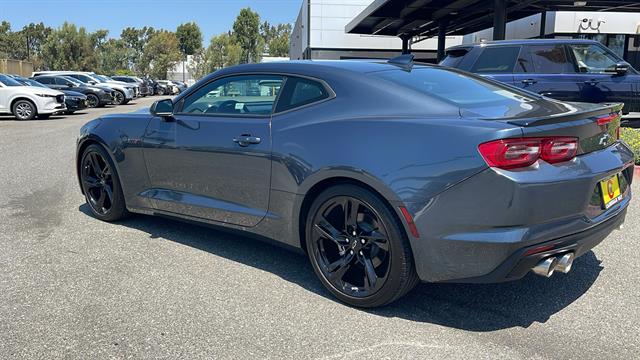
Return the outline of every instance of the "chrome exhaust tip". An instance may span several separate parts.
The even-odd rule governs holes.
[[[539,262],[536,266],[531,269],[535,274],[549,278],[548,277],[552,276],[558,263],[558,258],[554,257],[549,257]]]
[[[567,253],[560,257],[555,268],[555,270],[557,270],[561,272],[566,274],[567,273],[571,270],[573,261],[574,259],[574,253],[570,252],[572,253]]]

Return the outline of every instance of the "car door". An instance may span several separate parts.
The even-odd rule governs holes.
[[[519,72],[514,74],[514,84],[526,90],[556,99],[564,101],[580,101],[580,89],[577,85],[574,79],[575,71],[569,59],[565,46],[562,44],[534,44],[529,45],[524,45],[518,60],[518,65]]]
[[[11,112],[9,101],[10,89],[9,91],[8,87],[3,84],[1,78],[0,80],[0,113],[7,113]]]
[[[257,74],[231,76],[218,79],[196,89],[175,105],[173,117],[153,118],[147,128],[143,141],[148,173],[152,186],[144,195],[153,199],[158,210],[225,223],[250,227],[255,225],[268,214],[271,174],[271,150],[270,121],[277,94],[284,80],[282,76]],[[279,86],[262,86],[261,83],[280,84]]]
[[[574,43],[568,45],[569,51],[575,61],[576,73],[573,79],[579,88],[580,86],[581,101],[597,103],[610,102],[623,102],[625,106],[622,112],[639,111],[639,105],[637,97],[634,94],[634,86],[640,80],[638,75],[632,68],[627,72],[623,74],[617,74],[615,71],[615,64],[623,61],[610,51],[600,44],[596,43]]]
[[[54,77],[55,83],[49,86],[57,90],[67,90],[71,87],[68,85],[72,85],[72,83],[63,78],[59,77]]]
[[[513,86],[513,73],[521,46],[517,45],[499,45],[501,46],[492,45],[484,48],[469,71]]]

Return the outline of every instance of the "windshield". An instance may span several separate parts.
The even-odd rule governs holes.
[[[70,82],[75,86],[83,86],[81,85],[85,84],[80,81],[78,79],[67,76],[60,76],[64,79]]]
[[[23,79],[22,80],[22,81],[30,86],[46,88],[48,88],[48,87],[36,81],[31,79],[25,79],[27,78]]]
[[[2,74],[0,74],[0,83],[4,84],[6,86],[24,86],[24,85],[10,77],[6,75]]]
[[[487,81],[479,77],[467,75],[459,72],[436,67],[417,68],[409,72],[401,70],[390,70],[373,73],[374,75],[419,92],[454,104],[460,107],[468,107],[498,105],[507,105],[530,102],[538,99],[532,96],[534,95]]]
[[[93,77],[101,81],[101,82],[105,82],[110,80],[112,80],[108,78],[108,77],[100,75],[93,75]]]

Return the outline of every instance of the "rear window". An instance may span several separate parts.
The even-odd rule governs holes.
[[[490,82],[479,77],[466,75],[455,71],[435,67],[433,68],[418,68],[409,72],[398,69],[378,72],[373,74],[402,86],[406,87],[427,95],[456,105],[463,108],[467,107],[503,105],[506,107],[537,100],[532,94],[521,92],[515,89]]]
[[[501,47],[491,46],[484,49],[476,61],[471,70],[471,72],[478,73],[512,73],[520,50],[520,46],[499,46]]]

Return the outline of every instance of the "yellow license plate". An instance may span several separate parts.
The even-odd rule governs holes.
[[[604,180],[600,181],[600,188],[605,208],[607,209],[619,202],[622,198],[619,182],[618,174],[617,174]]]

